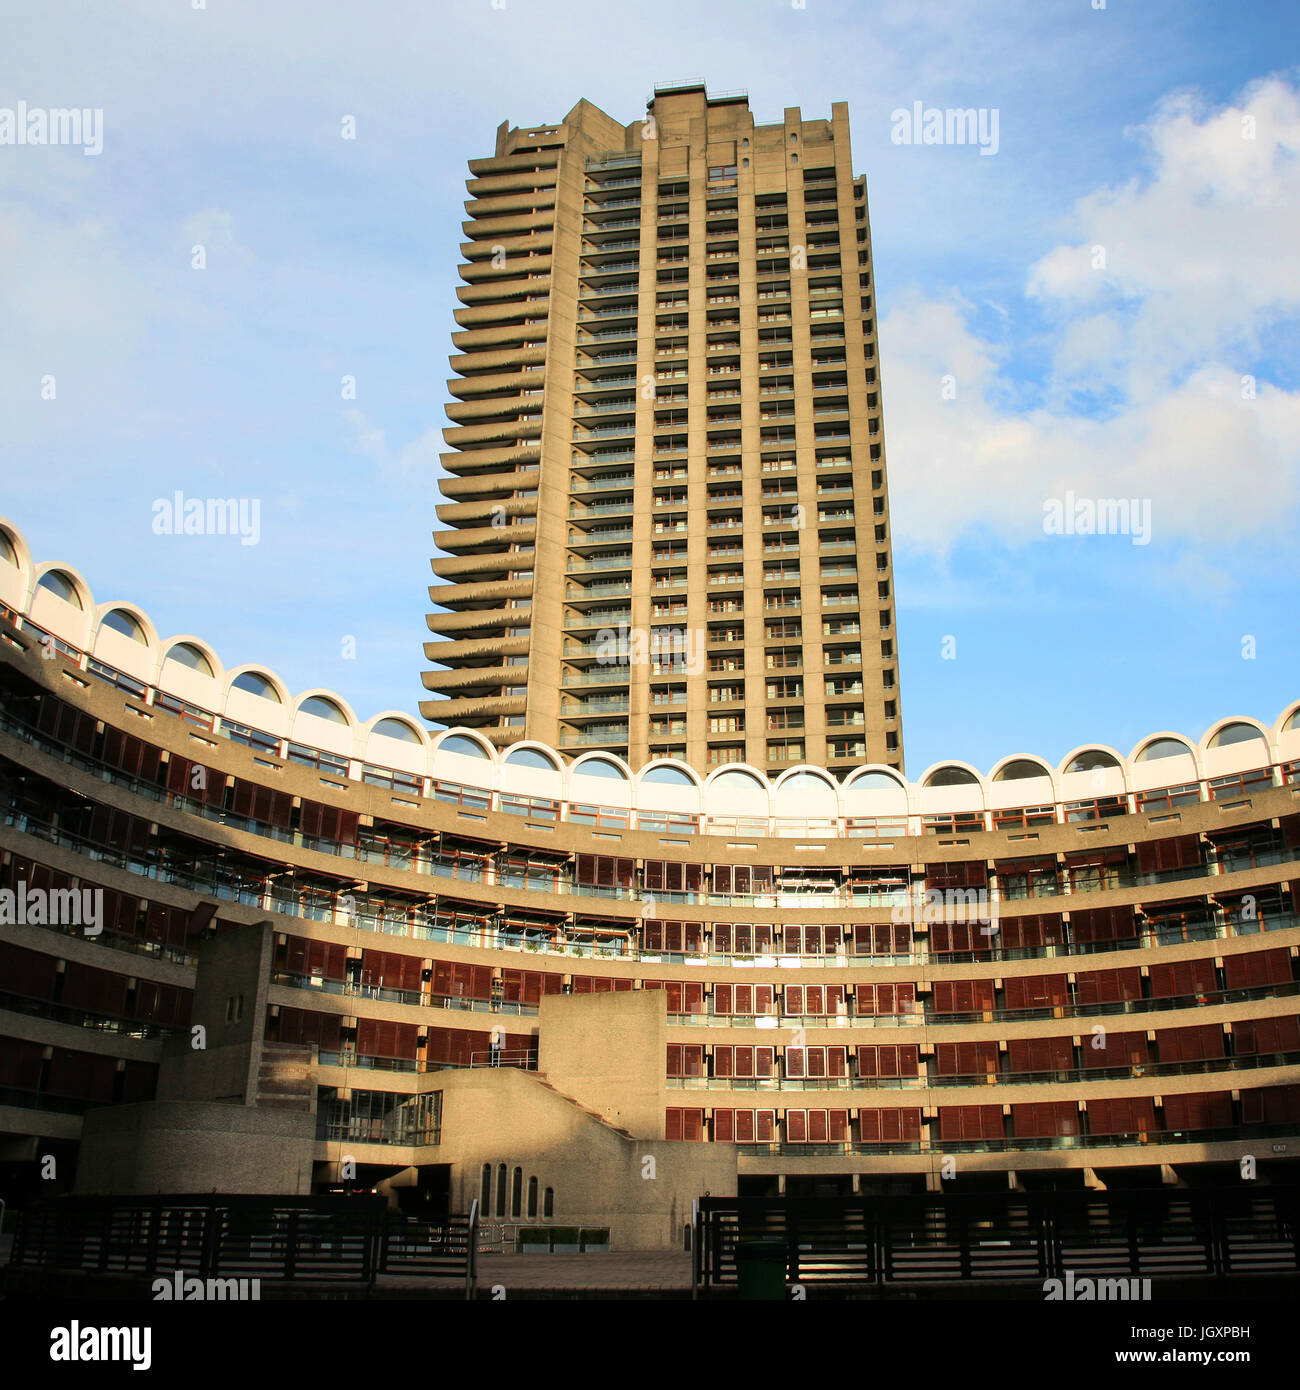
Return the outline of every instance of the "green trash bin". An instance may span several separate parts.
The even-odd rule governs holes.
[[[735,1256],[737,1268],[739,1296],[743,1300],[785,1301],[787,1261],[785,1243],[779,1240],[767,1239],[743,1239],[737,1242]]]

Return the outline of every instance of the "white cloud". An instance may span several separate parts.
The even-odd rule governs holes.
[[[907,297],[881,323],[895,531],[907,544],[942,556],[963,531],[982,530],[1019,544],[1041,536],[1042,502],[1071,488],[1078,497],[1151,498],[1155,547],[1207,549],[1252,538],[1281,539],[1293,525],[1300,478],[1300,393],[1269,383],[1267,367],[1270,327],[1300,313],[1300,239],[1294,232],[1300,197],[1300,94],[1276,78],[1250,87],[1239,104],[1207,115],[1185,97],[1162,105],[1143,134],[1153,161],[1148,178],[1088,195],[1075,208],[1076,239],[1049,250],[1031,269],[1026,290],[1054,311],[1042,348],[1049,368],[1038,405],[1016,409],[1003,349],[972,329],[973,307],[959,298]],[[1223,590],[1202,556],[1179,560],[1179,580]],[[1071,405],[1081,390],[1104,397],[1104,407]],[[1091,269],[1092,246],[1107,247],[1105,270]],[[941,377],[955,377],[955,399],[943,399]],[[1242,384],[1263,354],[1253,393]],[[1252,119],[1255,139],[1241,137]]]

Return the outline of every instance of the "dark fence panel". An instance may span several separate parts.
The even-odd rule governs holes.
[[[771,1259],[781,1250],[788,1284],[915,1287],[967,1281],[989,1284],[1024,1283],[1064,1277],[1122,1276],[1166,1279],[1300,1273],[1300,1188],[1262,1186],[1252,1189],[863,1196],[858,1198],[701,1198],[697,1204],[693,1242],[695,1287],[702,1293],[739,1285],[737,1249],[750,1242],[762,1242]]]
[[[12,1268],[144,1277],[181,1272],[203,1278],[257,1278],[268,1281],[373,1283],[379,1273],[464,1279],[469,1292],[473,1290],[478,1203],[468,1216],[454,1216],[438,1223],[392,1217],[383,1196],[330,1196],[297,1198],[203,1195],[132,1198],[66,1196],[33,1203],[23,1211],[11,1255]]]

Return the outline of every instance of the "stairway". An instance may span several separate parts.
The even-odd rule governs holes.
[[[605,1127],[624,1139],[631,1141],[636,1137],[624,1128],[614,1124],[598,1112],[586,1106],[568,1094],[561,1091],[546,1079],[545,1075],[536,1072],[523,1073]]]

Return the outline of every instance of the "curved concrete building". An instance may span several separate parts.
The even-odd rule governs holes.
[[[609,1227],[616,1247],[672,1247],[698,1194],[1236,1182],[1243,1158],[1281,1182],[1300,1153],[1300,917],[1300,704],[1267,723],[1231,716],[1196,738],[1161,730],[1127,751],[1083,744],[1057,765],[1015,752],[987,772],[945,762],[908,781],[886,764],[835,777],[808,765],[772,777],[742,764],[701,776],[677,759],[633,767],[603,751],[569,759],[536,740],[499,748],[472,729],[429,733],[401,710],[362,719],[330,691],[292,692],[272,670],[224,663],[197,635],[162,635],[138,606],[98,601],[75,568],[34,561],[18,529],[0,522],[0,773],[5,803],[0,859],[0,1127],[7,1190],[16,1196],[77,1185],[90,1191],[313,1191],[360,1185],[463,1211],[475,1195],[501,1221]]]

